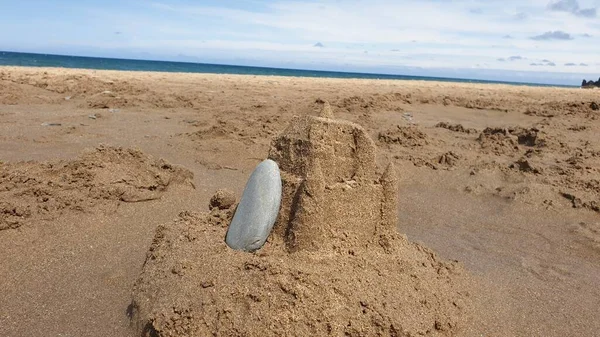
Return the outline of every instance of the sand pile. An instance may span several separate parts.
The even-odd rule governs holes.
[[[17,105],[23,102],[24,97],[30,104],[39,104],[50,103],[56,100],[48,96],[46,91],[38,88],[30,88],[25,84],[16,82],[6,81],[2,80],[2,73],[0,70],[0,105]]]
[[[394,169],[390,164],[383,173],[376,168],[374,144],[360,125],[329,118],[325,117],[295,117],[288,128],[272,142],[269,158],[277,162],[282,170],[283,198],[278,220],[265,246],[253,254],[229,249],[223,240],[236,205],[217,207],[232,202],[211,202],[211,211],[206,213],[183,213],[173,222],[159,227],[148,253],[141,275],[135,285],[131,310],[134,324],[143,336],[342,336],[387,336],[454,335],[460,332],[469,316],[470,300],[465,272],[457,263],[442,261],[432,251],[409,241],[397,231],[397,184]],[[214,200],[223,199],[220,191]]]
[[[197,93],[174,91],[159,94],[144,82],[132,77],[108,80],[94,74],[83,74],[61,71],[35,71],[26,71],[19,73],[0,71],[0,89],[4,89],[5,86],[12,91],[0,90],[0,104],[12,104],[25,101],[32,103],[43,102],[61,102],[67,97],[71,100],[77,102],[80,108],[106,109],[111,108],[121,108],[139,106],[165,108],[176,108],[180,107],[191,108],[200,106],[198,100]],[[37,95],[26,95],[22,89],[27,88],[29,92],[33,86]]]
[[[556,141],[549,136],[544,132],[536,127],[525,128],[516,126],[518,127],[500,128],[502,127],[488,127],[482,131],[477,139],[481,146],[482,150],[490,152],[496,155],[513,155],[521,150],[520,145],[526,149],[536,148],[538,149],[550,146],[555,147],[559,147]]]
[[[380,132],[378,135],[378,139],[380,143],[391,144],[398,144],[405,147],[417,147],[427,145],[429,144],[428,136],[424,132],[420,130],[418,126],[404,126],[396,125],[396,126],[384,131]]]
[[[398,93],[386,93],[384,94],[356,95],[341,98],[334,103],[335,107],[339,110],[354,113],[361,113],[365,112],[386,110],[391,111],[403,111],[402,104],[410,104],[410,94],[406,95]]]
[[[439,128],[443,128],[452,131],[462,133],[472,134],[473,133],[477,133],[477,130],[473,128],[465,128],[463,125],[459,124],[453,124],[445,122],[440,122],[435,125],[435,127]]]
[[[11,83],[6,83],[0,80],[0,104],[7,105],[14,105],[18,103],[18,99],[21,93],[20,89],[16,85]]]
[[[121,202],[136,202],[158,199],[172,183],[188,182],[193,177],[190,171],[172,165],[162,160],[150,157],[137,150],[100,146],[75,160],[52,163],[26,162],[0,164],[0,230],[19,227],[28,221],[52,219],[68,211],[85,212],[94,208],[110,205],[114,206]]]

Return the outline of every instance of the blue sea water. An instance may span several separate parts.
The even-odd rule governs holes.
[[[510,82],[452,78],[415,76],[347,72],[304,70],[261,67],[179,62],[142,60],[73,56],[0,51],[0,66],[54,67],[88,69],[111,70],[136,71],[174,72],[197,73],[228,74],[255,75],[265,75],[307,77],[342,78],[371,79],[414,80],[472,83],[483,83],[534,86],[557,86],[543,84]]]

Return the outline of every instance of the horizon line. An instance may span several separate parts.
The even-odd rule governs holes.
[[[35,52],[29,52],[0,50],[0,53],[23,54],[46,56],[68,57],[94,59],[101,59],[123,61],[154,62],[161,63],[172,63],[194,65],[201,65],[240,68],[247,68],[288,71],[301,72],[312,72],[324,74],[340,74],[370,76],[383,76],[388,78],[343,77],[337,77],[323,76],[331,78],[375,79],[400,80],[417,80],[466,83],[495,84],[522,85],[527,86],[555,87],[572,88],[579,88],[581,85],[554,84],[530,82],[493,80],[483,79],[452,77],[442,77],[422,75],[408,75],[393,73],[367,72],[313,69],[301,68],[251,65],[220,63],[212,63],[188,61],[183,61],[148,58],[148,59],[132,57],[112,57],[81,55],[75,55]],[[147,70],[125,69],[103,68],[89,68],[64,65],[63,68],[76,69],[110,70],[125,71],[140,71],[173,72],[166,70]],[[251,74],[249,75],[263,76],[304,77],[318,77],[316,76],[311,76],[276,74],[272,75],[266,74]],[[237,74],[232,72],[210,72],[180,71],[186,73]],[[62,66],[34,65],[26,65],[24,66],[36,67],[60,68]],[[0,60],[0,66],[23,66],[15,64],[3,64]]]

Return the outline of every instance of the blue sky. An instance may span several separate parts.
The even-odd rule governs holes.
[[[600,0],[551,0],[518,1],[447,0],[367,1],[356,0],[266,1],[245,0],[203,1],[104,1],[92,0],[66,1],[0,0],[0,50],[96,56],[186,61],[216,63],[434,76],[462,77],[564,84],[578,84],[584,77],[597,79],[600,75]]]

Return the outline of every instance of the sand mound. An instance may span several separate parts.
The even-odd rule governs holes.
[[[0,71],[0,89],[6,86],[12,91],[3,94],[7,90],[0,90],[0,103],[12,104],[17,101],[21,102],[25,101],[33,103],[40,101],[50,101],[50,98],[43,98],[50,93],[56,102],[62,100],[66,97],[79,101],[80,108],[96,108],[100,109],[132,107],[137,106],[164,108],[193,108],[201,106],[196,93],[183,93],[179,91],[158,94],[143,81],[135,79],[113,80],[106,80],[99,76],[86,74],[58,73],[54,71],[34,72],[25,71],[18,74]],[[27,95],[19,88],[34,87],[41,94],[35,96]]]
[[[386,94],[356,95],[342,98],[333,103],[335,107],[342,111],[344,110],[351,113],[386,110],[391,111],[403,111],[403,105],[411,103],[410,98],[410,94],[406,95],[399,93],[384,93]]]
[[[174,222],[159,228],[149,252],[142,274],[135,287],[133,311],[135,321],[144,336],[311,336],[377,336],[454,335],[461,329],[469,300],[464,289],[459,287],[463,271],[456,264],[440,261],[434,253],[418,245],[410,243],[397,234],[391,234],[378,243],[350,246],[343,250],[324,249],[317,252],[301,251],[291,254],[282,246],[270,241],[257,255],[233,251],[222,242],[227,230],[222,225],[227,224],[231,217],[221,219],[214,210],[211,214],[183,214]]]
[[[82,155],[79,159],[54,163],[25,162],[0,164],[0,201],[0,226],[0,230],[18,227],[30,220],[51,219],[67,211],[87,211],[98,206],[120,202],[139,202],[160,198],[171,183],[184,182],[192,178],[192,173],[184,169],[173,166],[163,160],[154,159],[136,150],[102,146]]]
[[[477,130],[473,128],[466,128],[461,124],[453,124],[445,122],[440,122],[434,126],[438,128],[443,128],[452,131],[461,133],[465,133],[469,134],[473,133],[477,133]]]
[[[3,79],[3,74],[0,70],[0,104],[5,105],[14,105],[21,104],[25,98],[28,103],[33,104],[41,104],[56,101],[56,98],[51,97],[52,95],[47,95],[47,91],[37,88],[27,88],[27,85],[17,82],[13,82]]]
[[[594,102],[584,102],[562,101],[553,101],[551,102],[545,102],[541,104],[534,104],[530,106],[525,110],[525,114],[532,116],[549,117],[547,118],[562,116],[578,116],[589,119],[594,120],[598,118],[597,114],[593,108],[592,103]]]
[[[50,73],[45,71],[43,72],[37,72],[29,73],[25,72],[18,74],[0,72],[0,80],[36,87],[51,92],[64,95],[77,96],[87,96],[109,91],[118,93],[141,94],[148,90],[141,82],[129,83],[128,81],[114,80],[104,80],[99,77],[82,74],[58,74],[54,72]]]
[[[22,91],[15,84],[3,81],[0,81],[0,104],[7,105],[13,105],[18,104],[19,100]]]
[[[387,130],[383,131],[378,134],[378,139],[380,143],[393,144],[397,144],[406,147],[412,147],[423,146],[429,144],[428,136],[416,126],[404,126],[396,125],[396,126]]]
[[[489,127],[481,132],[477,140],[481,144],[481,149],[486,152],[490,152],[497,155],[506,154],[510,154],[518,152],[519,149],[517,140],[510,133],[508,129],[502,128],[493,128]]]
[[[143,336],[309,336],[383,336],[454,335],[460,332],[469,316],[470,301],[465,273],[456,262],[444,262],[428,249],[408,241],[397,230],[397,184],[394,169],[391,165],[382,173],[377,172],[374,143],[361,127],[349,122],[311,116],[294,118],[287,130],[273,141],[269,157],[279,163],[282,172],[283,196],[281,211],[273,232],[265,246],[255,253],[233,251],[226,246],[224,239],[235,205],[227,209],[212,207],[209,213],[183,213],[174,222],[159,227],[149,251],[141,274],[135,286],[131,310],[134,324]]]

